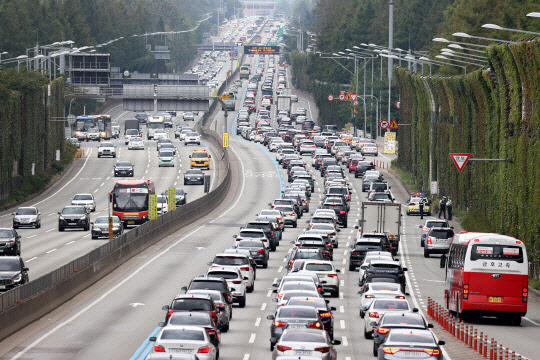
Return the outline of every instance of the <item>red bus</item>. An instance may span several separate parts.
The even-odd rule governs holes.
[[[452,241],[446,263],[445,301],[448,310],[456,313],[460,318],[468,315],[491,316],[496,316],[515,325],[520,325],[522,316],[527,314],[528,286],[528,262],[525,244],[521,241],[509,236],[487,233],[476,233],[462,232],[455,235]]]
[[[123,222],[124,226],[142,224],[148,220],[149,206],[149,194],[155,193],[155,187],[153,181],[147,180],[129,179],[131,180],[119,180],[115,185],[111,193],[113,210],[113,215],[119,217]]]

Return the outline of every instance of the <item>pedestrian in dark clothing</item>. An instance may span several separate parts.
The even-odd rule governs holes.
[[[452,220],[452,202],[449,196],[446,202],[446,207],[448,215],[448,220]]]
[[[439,220],[441,218],[441,214],[443,214],[445,220],[446,218],[446,197],[444,197],[440,200],[439,205],[439,212],[438,216]]]

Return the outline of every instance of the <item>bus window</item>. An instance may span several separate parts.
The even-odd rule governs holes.
[[[516,261],[519,263],[523,263],[523,253],[522,248],[516,246],[502,245],[481,244],[477,245],[473,245],[471,252],[471,260],[475,261],[478,260],[495,260]]]

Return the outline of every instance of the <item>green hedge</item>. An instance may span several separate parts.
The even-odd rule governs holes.
[[[489,47],[488,52],[490,70],[480,70],[461,76],[424,78],[401,69],[396,70],[401,99],[400,122],[412,124],[400,129],[398,133],[400,151],[397,163],[401,169],[407,169],[421,188],[429,189],[430,153],[432,180],[438,180],[440,193],[451,196],[457,209],[468,212],[465,221],[470,230],[486,230],[510,235],[523,240],[527,245],[536,276],[540,271],[540,137],[540,83],[537,78],[540,73],[540,40],[533,41]],[[460,174],[451,160],[449,153],[471,153],[473,158],[503,158],[512,160],[505,162],[490,162],[470,161]],[[431,97],[436,105],[433,115],[430,102]],[[432,115],[435,121],[430,125]]]
[[[55,160],[56,156],[56,150],[60,150],[64,155],[69,156],[70,152],[66,153],[63,122],[50,120],[56,118],[63,117],[64,79],[60,78],[49,83],[48,78],[36,72],[21,68],[19,73],[16,69],[8,69],[0,73],[0,139],[0,182],[3,190],[0,194],[0,200],[4,200],[17,191],[32,177],[32,164],[35,168],[35,176],[49,178],[58,172],[58,165]],[[52,95],[48,97],[48,86]]]

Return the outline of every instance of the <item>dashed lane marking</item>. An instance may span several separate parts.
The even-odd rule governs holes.
[[[56,248],[51,250],[50,250],[46,252],[48,254],[53,252],[57,250]]]

